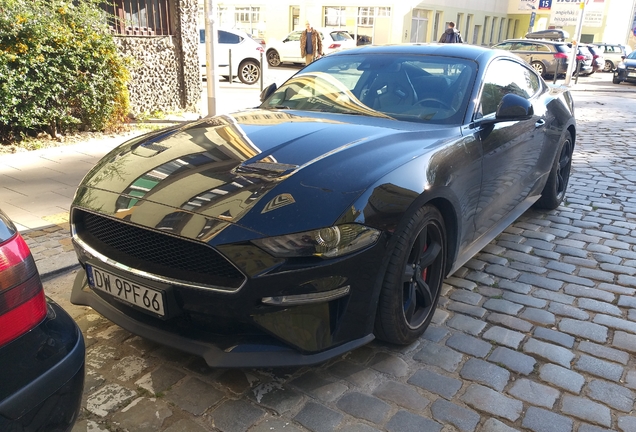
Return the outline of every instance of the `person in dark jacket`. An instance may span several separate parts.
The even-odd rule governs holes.
[[[455,22],[449,22],[448,27],[442,35],[438,43],[463,43],[460,32],[455,29]]]
[[[314,60],[323,55],[322,50],[322,41],[320,33],[312,28],[308,20],[306,23],[306,30],[301,33],[300,41],[301,57],[305,58],[306,64],[310,64]]]

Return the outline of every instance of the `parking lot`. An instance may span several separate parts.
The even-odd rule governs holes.
[[[82,413],[73,431],[358,431],[509,431],[513,430],[594,432],[604,430],[635,431],[636,349],[636,195],[635,141],[636,129],[636,86],[612,85],[609,73],[581,79],[574,90],[578,131],[572,174],[565,204],[550,213],[530,210],[446,281],[433,324],[418,342],[403,348],[375,342],[329,362],[311,367],[276,369],[211,369],[199,358],[158,345],[128,333],[87,308],[70,305],[68,298],[76,270],[50,277],[45,284],[46,293],[73,314],[84,334],[87,347],[86,380]],[[36,230],[26,234],[29,244],[41,256],[48,251],[71,252],[64,224],[58,229]],[[232,92],[242,92],[243,101],[259,100],[257,90],[234,83]],[[278,82],[295,69],[276,69],[269,78]]]

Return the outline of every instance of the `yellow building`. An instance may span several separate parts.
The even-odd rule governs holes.
[[[314,27],[345,29],[353,35],[363,36],[375,44],[419,42],[436,42],[451,20],[455,23],[466,43],[489,46],[508,38],[524,37],[530,28],[535,31],[551,28],[562,28],[574,37],[577,14],[580,10],[578,0],[439,0],[398,2],[394,0],[346,0],[339,2],[324,0],[283,0],[246,3],[241,0],[213,1],[220,27],[238,28],[267,41],[281,40],[292,30],[304,29],[304,23],[309,20]],[[636,0],[586,0],[585,19],[582,31],[582,42],[597,42],[626,43],[631,32]],[[333,5],[343,1],[344,5]]]

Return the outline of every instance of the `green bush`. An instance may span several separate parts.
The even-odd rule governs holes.
[[[54,136],[58,133],[80,130],[107,130],[118,127],[127,118],[129,102],[126,84],[129,78],[126,62],[118,53],[112,37],[108,31],[104,14],[95,0],[83,0],[72,2],[56,0],[1,0],[0,5],[0,141],[8,141],[45,130]]]

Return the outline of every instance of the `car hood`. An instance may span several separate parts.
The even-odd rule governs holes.
[[[624,59],[623,62],[624,63],[626,67],[633,68],[635,68],[636,66],[636,59]]]
[[[82,181],[73,205],[161,229],[169,217],[176,219],[192,214],[203,216],[208,225],[236,225],[262,235],[273,235],[329,225],[335,222],[361,193],[385,174],[414,158],[427,153],[427,150],[460,134],[458,126],[428,125],[375,117],[316,113],[311,114],[289,111],[269,111],[256,109],[206,119],[136,138],[118,147],[101,160]]]

